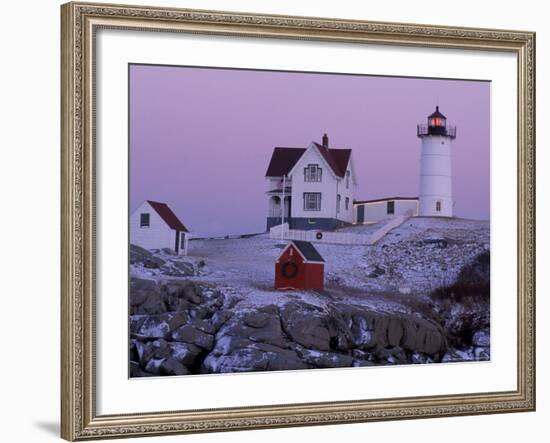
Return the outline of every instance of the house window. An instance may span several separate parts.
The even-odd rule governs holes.
[[[321,193],[305,193],[303,194],[304,202],[304,211],[320,211],[321,209]]]
[[[350,171],[348,171],[350,170],[346,171],[346,189],[349,189],[350,179]]]
[[[345,202],[345,210],[348,211],[349,209],[349,205],[350,201],[349,197],[346,197]]]
[[[436,201],[436,212],[441,212],[441,201]]]
[[[393,201],[388,201],[387,204],[387,214],[390,215],[394,214],[395,212],[395,202]]]
[[[337,196],[337,213],[341,212],[340,211],[341,203],[341,196],[339,193]]]
[[[141,228],[150,226],[150,214],[148,213],[141,213],[140,216],[140,226]]]
[[[310,164],[305,168],[304,169],[304,181],[309,182],[321,182],[322,178],[322,168],[321,168],[316,164]]]

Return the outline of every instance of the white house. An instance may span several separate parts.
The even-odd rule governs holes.
[[[372,200],[354,201],[354,224],[366,224],[375,223],[387,219],[406,214],[409,210],[412,216],[417,216],[419,209],[419,199],[416,197],[392,197],[388,198],[383,198]]]
[[[322,144],[312,142],[307,148],[275,147],[266,174],[269,183],[268,200],[267,230],[276,225],[281,224],[284,211],[284,221],[289,223],[291,229],[315,229],[332,230],[353,223],[354,215],[353,205],[354,189],[356,185],[351,149],[339,149],[329,148],[328,136],[324,134]]]
[[[158,202],[147,200],[138,207],[133,213],[130,218],[130,242],[146,249],[159,249],[168,248],[172,250],[177,254],[183,255],[187,255],[189,231],[187,229],[166,203]]]

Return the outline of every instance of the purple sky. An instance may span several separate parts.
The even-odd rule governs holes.
[[[488,219],[490,206],[490,83],[486,82],[233,70],[131,65],[130,72],[130,211],[147,199],[166,202],[194,233],[206,236],[264,231],[267,208],[265,172],[274,146],[306,147],[313,140],[320,142],[324,131],[328,134],[331,147],[352,148],[357,178],[356,199],[367,199],[389,196],[418,196],[420,141],[416,136],[416,123],[423,123],[438,103],[449,124],[457,126],[457,136],[453,145],[453,187],[456,217]]]

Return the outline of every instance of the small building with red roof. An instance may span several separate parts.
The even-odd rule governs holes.
[[[311,289],[322,290],[324,287],[324,260],[312,243],[304,241],[293,240],[289,242],[281,252],[275,263],[275,289]]]
[[[147,200],[140,205],[130,216],[130,243],[148,249],[163,249],[167,248],[179,255],[183,255],[187,254],[188,247],[189,231],[167,204],[155,201]]]
[[[329,147],[329,138],[325,133],[322,138],[322,143],[311,142],[307,148],[293,147],[275,147],[265,175],[269,185],[267,193],[268,201],[267,229],[282,223],[289,223],[291,229],[310,230],[333,230],[353,223],[354,213],[353,207],[355,179],[351,149]]]

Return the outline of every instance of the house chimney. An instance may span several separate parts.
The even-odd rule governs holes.
[[[323,147],[328,148],[329,144],[329,142],[327,134],[325,133],[322,138],[322,143]]]

